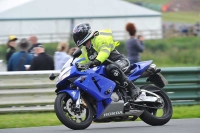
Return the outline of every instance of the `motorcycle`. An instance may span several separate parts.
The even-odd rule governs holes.
[[[162,89],[167,83],[167,80],[163,77],[161,73],[161,69],[157,69],[155,64],[152,64],[152,60],[140,62],[131,65],[130,70],[126,75],[130,80],[134,82],[139,78],[147,78],[146,82],[150,82],[155,85],[146,85],[140,86],[141,92],[137,99],[131,99],[127,94],[127,89],[120,85],[118,82],[108,79],[105,70],[105,66],[103,65],[92,68],[83,68],[82,66],[80,70],[74,61],[82,54],[81,50],[74,51],[73,58],[68,65],[64,66],[58,76],[52,73],[49,77],[50,80],[53,80],[57,77],[56,87],[58,88],[55,91],[57,94],[54,105],[54,109],[57,116],[60,121],[67,127],[71,129],[78,130],[85,129],[91,125],[92,121],[99,122],[121,121],[125,121],[129,119],[135,120],[139,117],[143,121],[148,124],[153,126],[164,125],[171,119],[173,111],[172,105],[170,99]],[[82,59],[75,62],[79,62],[84,59]]]

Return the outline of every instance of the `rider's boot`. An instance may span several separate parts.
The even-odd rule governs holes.
[[[130,80],[126,79],[126,81],[124,83],[124,87],[127,88],[128,92],[128,95],[134,100],[136,100],[138,96],[139,96],[141,91],[140,91],[139,87],[135,86]]]

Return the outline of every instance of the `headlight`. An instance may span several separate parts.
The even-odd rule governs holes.
[[[66,67],[68,68],[63,69],[59,75],[58,80],[57,78],[57,82],[60,82],[61,81],[70,75],[71,69],[71,67]]]

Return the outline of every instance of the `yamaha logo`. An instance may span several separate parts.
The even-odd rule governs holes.
[[[117,112],[112,112],[104,113],[104,117],[106,116],[119,115],[124,113],[121,111],[115,111]]]

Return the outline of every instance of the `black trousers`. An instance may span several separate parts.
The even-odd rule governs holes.
[[[139,95],[137,94],[139,93],[136,87],[128,78],[117,64],[109,64],[108,66],[107,64],[106,71],[106,72],[111,80],[118,81],[120,84],[122,86],[127,89],[125,90],[128,91],[128,95],[132,97],[133,98],[134,98]]]

